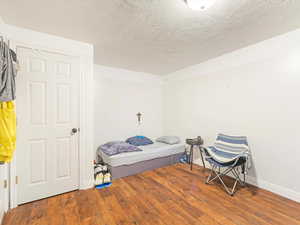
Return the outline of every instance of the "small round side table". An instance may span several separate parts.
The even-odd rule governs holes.
[[[190,147],[190,156],[189,160],[190,166],[191,171],[193,167],[193,160],[194,150],[194,146],[197,146],[199,149],[201,158],[203,165],[204,169],[205,167],[204,159],[203,157],[203,153],[202,155],[203,151],[202,146],[204,142],[202,138],[199,135],[197,138],[191,139],[186,139],[186,145],[187,143]]]

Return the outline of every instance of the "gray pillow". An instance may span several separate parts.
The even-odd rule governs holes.
[[[172,144],[177,144],[181,142],[179,137],[175,136],[163,136],[156,139],[157,142],[161,142],[167,144],[174,145]]]

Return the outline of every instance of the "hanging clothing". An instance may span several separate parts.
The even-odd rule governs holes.
[[[0,162],[9,162],[12,160],[14,151],[16,147],[16,116],[14,103],[11,101],[9,102],[0,102]]]
[[[1,41],[0,46],[0,102],[6,102],[15,100],[16,96],[16,86],[15,79],[17,74],[16,65],[17,60],[16,55],[12,50],[10,50],[8,45],[3,41]]]
[[[2,39],[0,42],[0,164],[11,161],[13,156],[14,151],[16,147],[16,118],[15,107],[13,101],[16,97],[16,85],[15,80],[17,72],[16,68],[17,62],[17,58],[16,53],[11,50],[8,45]]]

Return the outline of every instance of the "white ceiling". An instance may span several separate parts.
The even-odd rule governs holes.
[[[248,45],[300,27],[300,0],[218,0],[208,11],[191,11],[182,0],[58,0],[0,0],[0,14],[6,23],[94,44],[95,48],[95,63],[103,65],[156,74],[163,75],[206,60]]]

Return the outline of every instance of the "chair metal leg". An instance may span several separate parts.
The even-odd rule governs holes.
[[[206,168],[205,166],[204,157],[203,159],[203,154],[201,146],[199,146],[200,153],[202,162],[203,163],[203,167]]]
[[[220,181],[225,189],[225,190],[229,195],[233,196],[236,190],[237,183],[240,183],[241,186],[244,186],[245,182],[245,174],[243,174],[244,176],[244,180],[243,182],[240,178],[240,171],[235,167],[229,167],[225,170],[222,172],[221,173],[220,167],[218,167],[214,165],[211,164],[212,170],[211,168],[211,172],[206,181],[206,184],[208,184],[217,179]],[[224,182],[222,178],[223,177],[229,173],[231,172],[235,178],[235,181],[230,191],[230,189]]]
[[[206,181],[206,185],[207,184],[210,182],[212,181],[210,180],[214,171],[214,167],[216,166],[212,165],[212,168],[210,173]]]
[[[243,187],[244,183],[241,181],[239,172],[235,170],[237,169],[233,168],[232,172],[233,174],[236,178],[236,181],[237,179],[241,186],[242,185]]]
[[[227,168],[224,172],[220,173],[216,172],[216,168],[218,167],[214,166],[213,165],[213,170],[212,168],[210,179],[208,181],[209,184],[211,182],[218,178],[218,173],[219,175],[219,176],[223,176],[227,174],[230,170],[232,168]],[[211,177],[214,172],[215,176],[211,179]],[[219,170],[219,167],[218,168]]]
[[[246,178],[245,165],[242,165],[242,169],[243,179],[244,186],[246,186]]]

